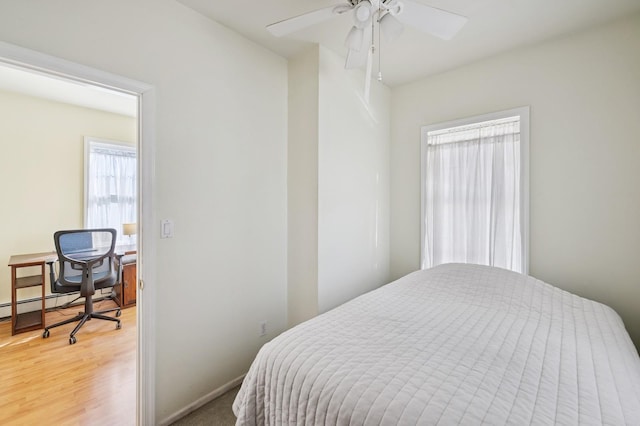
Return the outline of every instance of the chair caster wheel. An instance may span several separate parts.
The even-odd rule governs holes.
[[[116,329],[121,329],[121,324],[119,321],[116,326]]]
[[[45,330],[42,335],[43,340],[44,338],[48,338],[50,335],[50,334],[49,330]]]
[[[119,311],[116,311],[116,315],[114,316],[119,317],[121,316],[121,310],[117,310]]]
[[[72,345],[76,343],[77,341],[75,337],[70,337],[69,342],[70,345]]]

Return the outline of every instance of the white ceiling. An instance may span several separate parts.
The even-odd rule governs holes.
[[[505,51],[556,37],[610,21],[640,11],[640,0],[413,0],[419,2],[467,16],[470,20],[452,41],[443,41],[407,27],[401,37],[390,44],[382,41],[382,68],[385,84],[393,86],[405,83],[423,76],[437,73]],[[319,43],[343,56],[347,53],[343,45],[346,35],[352,24],[349,14],[338,16],[326,23],[319,24],[284,38],[276,38],[266,31],[266,25],[316,9],[347,2],[338,0],[177,0],[185,5],[285,57],[289,57],[307,48],[313,43]]]
[[[137,100],[135,96],[99,87],[72,81],[39,73],[3,65],[0,65],[0,90],[2,90],[79,106],[133,117],[137,116]]]

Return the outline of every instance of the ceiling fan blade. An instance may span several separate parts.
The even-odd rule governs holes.
[[[403,6],[401,12],[395,16],[398,20],[419,30],[430,34],[445,40],[449,40],[455,36],[468,20],[466,17],[409,0],[402,0]]]
[[[308,27],[328,20],[336,14],[343,13],[340,6],[332,6],[329,7],[310,12],[275,23],[271,24],[266,27],[271,34],[277,37],[281,37]]]

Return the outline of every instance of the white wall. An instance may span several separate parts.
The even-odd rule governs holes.
[[[419,268],[420,240],[420,126],[526,105],[531,105],[530,180],[530,275],[583,296],[609,304],[621,315],[636,344],[640,346],[640,166],[640,119],[640,14],[607,26],[495,57],[397,88],[392,93],[391,201],[391,268],[393,277],[398,277]]]
[[[289,302],[289,325],[295,325],[388,282],[389,272],[389,192],[390,92],[387,87],[376,82],[372,84],[371,101],[367,103],[363,100],[364,76],[362,71],[345,71],[342,58],[321,46],[316,46],[290,59],[289,66],[289,166],[288,172],[289,198]]]
[[[320,312],[324,312],[357,296],[387,283],[389,278],[389,156],[390,134],[390,89],[376,81],[372,81],[371,98],[369,104],[363,100],[364,82],[364,73],[360,71],[344,71],[344,59],[322,46],[320,52],[319,108],[318,241],[318,307]]]
[[[260,320],[267,320],[271,338],[286,327],[286,239],[287,61],[172,0],[61,0],[53,2],[30,0],[0,0],[0,40],[43,52],[154,85],[156,89],[156,217],[175,220],[175,238],[157,239],[157,282],[149,283],[157,288],[157,316],[155,320],[157,343],[156,420],[161,421],[199,398],[246,372],[259,347],[267,340],[258,336]]]
[[[84,221],[84,136],[135,143],[137,136],[137,122],[135,118],[0,90],[0,193],[3,199],[0,215],[0,303],[10,305],[0,309],[0,317],[11,316],[11,272],[7,265],[10,255],[54,251],[53,234],[56,230],[82,228]],[[21,300],[41,296],[41,287],[20,290],[18,296]],[[38,267],[28,272],[21,268],[19,273],[28,274],[40,273]],[[48,278],[45,287],[46,295],[51,294]]]
[[[319,120],[318,116],[319,102],[319,47],[317,46],[290,59],[288,65],[289,88],[288,111],[288,262],[288,324],[292,326],[315,316],[318,312],[318,142]]]

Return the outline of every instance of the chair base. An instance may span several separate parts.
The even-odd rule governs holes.
[[[69,339],[69,344],[75,344],[77,340],[76,341],[75,335],[85,323],[93,318],[98,319],[116,322],[116,329],[121,329],[121,321],[120,319],[104,315],[103,314],[116,311],[116,317],[120,317],[121,313],[120,307],[112,309],[95,312],[87,313],[84,312],[80,313],[74,317],[46,327],[42,335],[43,338],[48,338],[50,334],[49,329],[79,321],[79,322],[70,334]]]

